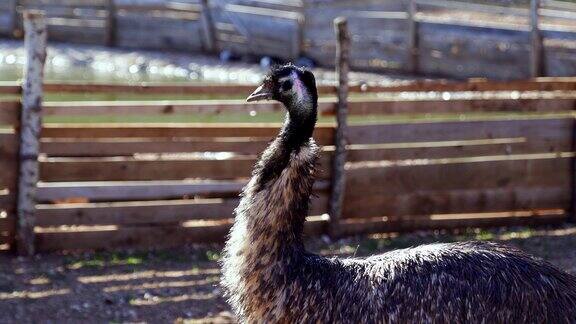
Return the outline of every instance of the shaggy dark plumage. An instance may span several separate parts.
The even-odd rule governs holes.
[[[363,259],[349,259],[327,258],[309,253],[303,247],[302,232],[314,180],[314,173],[319,149],[311,138],[316,120],[317,96],[313,75],[307,71],[289,65],[273,70],[251,98],[279,100],[287,106],[288,114],[283,129],[263,154],[255,169],[251,180],[244,190],[223,258],[223,283],[230,302],[240,321],[250,323],[576,323],[576,278],[557,269],[545,262],[503,245],[477,242],[425,245],[414,248],[399,250]]]

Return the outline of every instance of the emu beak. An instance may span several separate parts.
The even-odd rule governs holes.
[[[246,100],[248,102],[259,101],[263,100],[272,99],[272,94],[267,87],[263,84],[258,87]]]

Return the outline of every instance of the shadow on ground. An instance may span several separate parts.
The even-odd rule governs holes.
[[[147,322],[226,323],[233,322],[233,317],[229,310],[218,284],[220,274],[218,260],[221,246],[195,246],[169,250],[139,252],[129,251],[109,253],[59,254],[42,255],[31,258],[21,258],[8,255],[0,255],[0,323],[11,322],[100,322]],[[576,226],[568,225],[559,228],[546,228],[534,229],[522,228],[487,230],[467,230],[463,232],[422,232],[403,235],[379,235],[366,238],[353,238],[331,243],[326,239],[310,240],[310,249],[326,255],[363,256],[425,243],[467,240],[497,240],[513,245],[546,260],[576,275]]]

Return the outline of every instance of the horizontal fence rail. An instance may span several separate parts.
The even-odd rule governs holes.
[[[527,91],[576,91],[576,77],[540,77],[526,80],[499,81],[477,78],[469,79],[464,82],[449,80],[421,80],[397,81],[392,84],[385,84],[365,83],[359,84],[351,83],[348,90],[352,93],[387,93],[410,92],[450,92]],[[204,85],[184,83],[165,84],[146,83],[124,84],[96,83],[83,83],[79,82],[67,83],[56,83],[50,82],[44,84],[44,92],[49,93],[85,93],[92,94],[96,93],[119,94],[185,94],[189,95],[216,94],[231,96],[245,96],[253,91],[255,84]],[[0,85],[0,94],[21,94],[21,82],[2,81]],[[336,94],[336,86],[318,85],[319,94]]]

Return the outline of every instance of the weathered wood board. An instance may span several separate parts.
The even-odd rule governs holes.
[[[414,215],[496,212],[520,210],[556,209],[569,210],[571,201],[572,137],[574,122],[572,118],[422,122],[353,126],[349,129],[349,139],[352,144],[347,174],[348,178],[344,214],[348,218],[385,216],[395,218]]]

